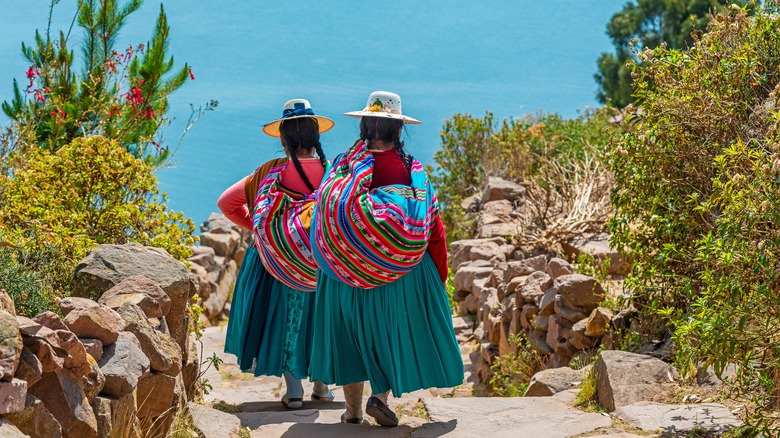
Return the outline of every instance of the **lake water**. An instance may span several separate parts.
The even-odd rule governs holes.
[[[489,109],[499,118],[514,117],[542,110],[573,117],[585,106],[596,105],[594,75],[598,54],[612,49],[604,29],[610,18],[627,0],[498,0],[487,2],[456,0],[438,2],[414,0],[387,2],[355,1],[287,2],[279,1],[218,1],[166,0],[164,4],[171,28],[170,51],[179,66],[188,61],[196,77],[169,99],[174,122],[165,132],[168,144],[176,144],[190,112],[189,104],[201,105],[212,99],[220,101],[218,110],[205,116],[187,135],[171,166],[158,172],[161,188],[169,194],[169,206],[186,214],[198,223],[216,208],[215,202],[222,190],[266,160],[282,154],[278,141],[262,134],[261,125],[280,116],[283,102],[300,96],[310,100],[316,113],[334,118],[336,127],[321,137],[327,155],[332,156],[349,147],[357,136],[358,120],[339,115],[344,112],[362,109],[371,90],[394,91],[402,96],[404,113],[425,122],[407,129],[406,148],[423,162],[430,162],[439,145],[439,135],[443,122],[454,113],[484,114]],[[49,2],[44,0],[0,0],[0,100],[10,99],[12,78],[23,81],[27,64],[20,55],[20,41],[31,42],[36,28],[45,31]],[[160,3],[148,1],[129,20],[118,47],[147,42],[151,34]],[[69,28],[75,9],[75,0],[64,0],[55,7],[53,29]],[[75,29],[72,38],[82,38]]]

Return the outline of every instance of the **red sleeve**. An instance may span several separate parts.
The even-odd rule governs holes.
[[[225,190],[219,198],[217,205],[224,215],[230,220],[241,227],[251,231],[253,227],[248,208],[245,191],[245,177]]]
[[[445,230],[442,222],[440,216],[437,215],[432,227],[427,249],[427,252],[431,255],[439,273],[442,282],[446,282],[448,274],[448,260],[446,237]]]

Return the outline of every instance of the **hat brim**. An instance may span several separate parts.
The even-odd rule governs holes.
[[[324,116],[312,115],[303,115],[301,116],[294,116],[275,120],[264,125],[263,126],[263,132],[270,136],[278,138],[281,136],[280,131],[280,126],[283,121],[302,118],[313,118],[317,120],[319,128],[319,133],[323,133],[334,127],[334,121]]]
[[[355,111],[342,114],[351,117],[359,118],[366,117],[374,117],[387,118],[399,120],[402,120],[404,124],[422,124],[422,122],[416,119],[406,116],[398,114],[394,114],[385,112],[374,112],[368,111],[362,110],[364,111]]]

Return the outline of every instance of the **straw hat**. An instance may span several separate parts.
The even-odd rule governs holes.
[[[421,124],[422,122],[413,118],[403,115],[402,110],[401,100],[400,96],[394,93],[383,91],[375,91],[369,95],[366,107],[363,110],[344,113],[344,115],[357,118],[366,117],[381,117],[401,120],[406,124]]]
[[[326,132],[334,126],[334,122],[329,118],[315,115],[308,100],[304,99],[294,99],[287,101],[284,105],[282,118],[269,122],[263,126],[263,132],[272,137],[280,137],[280,125],[283,121],[287,120],[310,117],[316,119],[318,123],[320,133]]]

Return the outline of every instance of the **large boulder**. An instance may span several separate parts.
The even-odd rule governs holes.
[[[561,367],[557,368],[553,368],[540,371],[534,374],[524,395],[526,397],[542,397],[551,396],[557,393],[570,389],[579,385],[585,377],[587,371],[585,369],[577,370],[567,367]]]
[[[742,422],[734,416],[730,409],[721,404],[713,403],[674,405],[662,404],[644,401],[616,409],[613,415],[617,418],[631,425],[647,432],[664,431],[674,432],[674,436],[719,436],[729,430],[738,428],[742,426]]]
[[[125,323],[117,313],[107,307],[103,306],[95,306],[81,309],[75,309],[68,313],[64,320],[65,325],[74,333],[79,337],[99,339],[104,345],[109,345],[115,343],[120,333],[125,327]]]
[[[10,381],[13,377],[19,363],[23,346],[23,341],[16,316],[4,310],[0,310],[0,381]]]
[[[41,325],[26,317],[18,316],[16,318],[19,323],[20,331],[23,335],[24,350],[28,351],[34,355],[40,365],[40,369],[42,373],[59,371],[64,365],[64,360],[68,355],[67,351],[60,347],[60,339],[55,331]]]
[[[201,233],[199,237],[201,246],[207,246],[213,248],[217,256],[232,258],[237,249],[240,245],[242,240],[240,234],[233,230],[231,230],[227,233],[220,233],[212,231]]]
[[[138,384],[139,378],[150,370],[150,361],[143,352],[139,342],[133,333],[122,332],[115,343],[104,348],[104,353],[99,363],[100,369],[106,377],[106,381],[103,391],[106,394],[116,398],[121,398],[134,391]]]
[[[21,358],[14,377],[27,381],[30,386],[34,385],[41,377],[43,373],[43,367],[41,362],[29,348],[22,349]]]
[[[199,435],[208,438],[217,438],[239,436],[239,430],[241,427],[241,420],[236,416],[192,402],[188,403],[188,409],[191,414],[194,428],[197,430]]]
[[[543,296],[548,289],[552,286],[553,282],[550,276],[546,273],[542,271],[536,271],[528,276],[523,286],[521,286],[517,294],[524,303],[534,303]]]
[[[71,311],[78,309],[82,310],[87,308],[96,307],[100,305],[91,299],[80,297],[74,297],[72,296],[62,299],[59,304],[63,317],[67,316]]]
[[[53,373],[45,373],[40,381],[30,388],[30,393],[42,401],[61,426],[63,437],[82,438],[97,438],[97,423],[89,401],[79,383],[79,379],[67,370],[64,369]]]
[[[133,303],[143,310],[147,317],[152,318],[160,318],[165,316],[169,313],[171,306],[171,300],[162,288],[156,283],[145,276],[141,275],[136,275],[124,279],[118,284],[104,293],[97,302],[105,305],[110,308],[116,309],[126,302]]]
[[[547,272],[553,280],[558,277],[575,273],[574,269],[571,264],[564,260],[560,258],[554,257],[548,263],[546,268]]]
[[[660,401],[676,388],[675,379],[678,373],[668,364],[653,357],[634,353],[612,350],[601,351],[595,365],[595,373],[597,381],[597,390],[599,403],[610,411],[641,401]]]
[[[4,415],[21,431],[32,437],[37,437],[62,438],[62,427],[56,419],[40,399],[31,394],[27,394],[24,410]],[[0,436],[5,436],[1,432]]]
[[[102,395],[95,398],[92,403],[93,410],[97,420],[99,437],[129,436],[140,436],[139,422],[137,416],[137,391],[133,390],[132,392],[120,398],[116,398]]]
[[[188,301],[195,291],[189,276],[189,271],[185,265],[158,248],[145,247],[131,243],[122,245],[100,245],[79,263],[74,274],[73,287],[73,294],[79,296],[98,297],[128,277],[139,275],[144,275],[161,287],[171,300],[170,311],[166,318],[170,333],[186,354],[186,343],[189,319],[186,309]]]
[[[485,282],[490,278],[493,273],[493,268],[489,266],[473,266],[470,264],[459,268],[455,274],[453,284],[456,291],[472,291],[475,281],[480,280],[485,280]]]
[[[157,371],[174,376],[181,370],[182,355],[179,345],[167,334],[155,330],[142,310],[134,304],[126,303],[116,310],[126,322],[126,331],[134,334],[140,344],[141,350],[149,358],[151,370]]]

